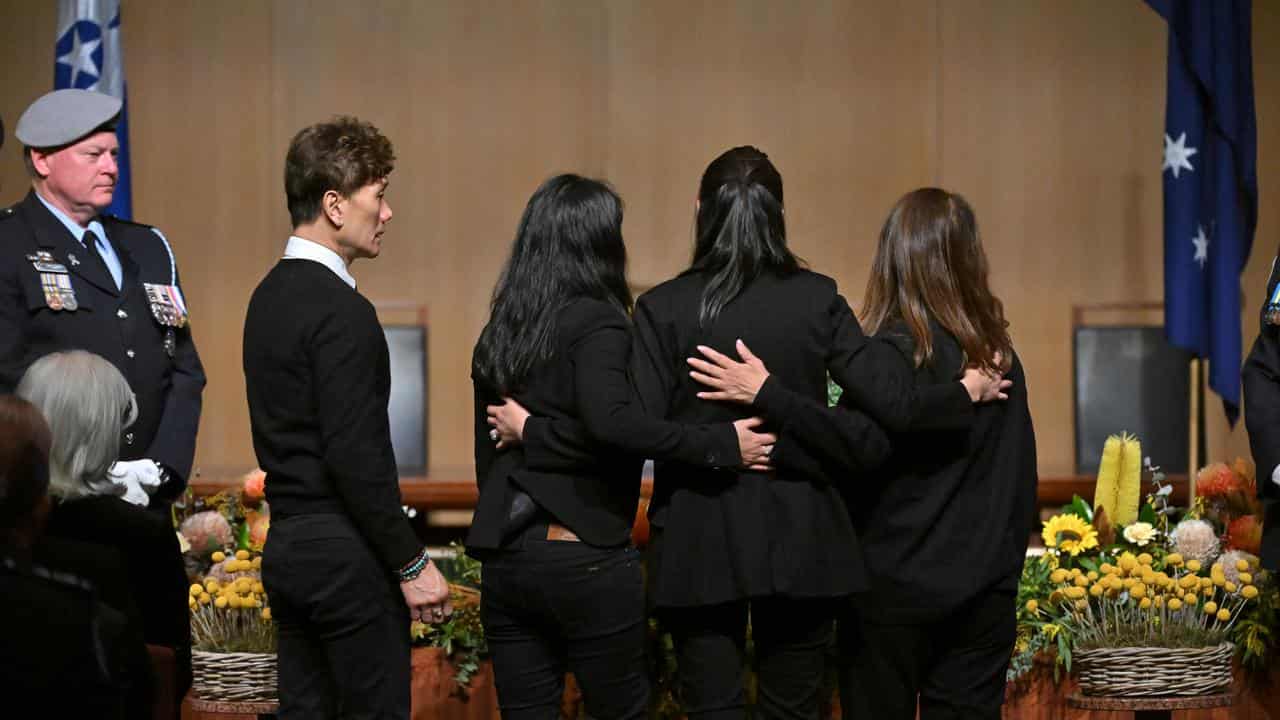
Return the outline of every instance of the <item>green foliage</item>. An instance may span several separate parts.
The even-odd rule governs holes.
[[[1081,518],[1087,522],[1092,522],[1093,516],[1093,510],[1087,502],[1078,495],[1073,495],[1072,502],[1062,508],[1062,514],[1068,514],[1075,515]]]
[[[827,396],[828,406],[832,407],[836,406],[843,392],[842,388],[833,381],[829,374],[827,377]]]
[[[487,644],[480,619],[479,602],[479,589],[481,577],[481,563],[469,557],[458,543],[452,543],[453,555],[432,560],[451,586],[454,613],[447,621],[435,624],[411,623],[410,630],[411,641],[415,646],[436,647],[443,649],[456,670],[455,678],[461,693],[466,694],[469,682],[479,669],[481,660],[487,653]]]

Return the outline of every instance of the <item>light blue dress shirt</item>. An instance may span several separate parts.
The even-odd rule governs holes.
[[[37,191],[36,196],[45,207],[63,224],[77,241],[83,246],[86,231],[93,231],[99,240],[93,250],[101,256],[115,283],[117,289],[121,289],[123,272],[121,261],[114,250],[102,224],[96,218],[91,221],[87,228],[82,227],[59,209],[47,201]]]

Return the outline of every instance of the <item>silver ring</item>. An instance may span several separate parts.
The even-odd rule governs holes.
[[[499,438],[499,432],[495,427],[494,429],[490,429],[489,434],[489,438],[493,441],[497,441]]]

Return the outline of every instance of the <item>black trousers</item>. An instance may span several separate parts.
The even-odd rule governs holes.
[[[881,624],[860,616],[851,606],[839,619],[840,685],[842,711],[844,720],[914,720],[919,702],[919,720],[1000,719],[1007,671],[1016,636],[1015,595],[1006,591],[990,591],[980,595],[945,616],[925,624]]]
[[[398,586],[376,560],[370,548],[345,516],[334,514],[288,516],[273,523],[264,552],[262,573],[278,632],[280,720],[341,718],[348,719],[408,719],[410,714],[410,650],[408,610]]]
[[[642,571],[638,552],[633,547],[597,548],[581,542],[545,540],[546,526],[538,525],[511,546],[483,557],[481,615],[494,668],[496,689],[503,719],[559,719],[565,672],[572,671],[582,691],[586,710],[590,717],[610,720],[646,717],[649,698],[649,682],[645,656],[645,624]]]
[[[747,712],[743,678],[748,612],[750,617],[757,678],[756,718],[818,718],[825,671],[825,657],[832,633],[836,602],[829,599],[794,599],[771,597],[718,605],[687,608],[662,608],[659,616],[664,627],[672,634],[677,656],[681,705],[689,718],[743,718]]]

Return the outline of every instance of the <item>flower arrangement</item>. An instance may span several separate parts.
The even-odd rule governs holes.
[[[1196,502],[1190,510],[1169,505],[1172,488],[1161,471],[1142,458],[1138,439],[1125,435],[1110,437],[1104,447],[1093,505],[1077,497],[1058,514],[1043,522],[1044,555],[1027,558],[1018,591],[1018,636],[1008,675],[1013,680],[1029,671],[1037,654],[1053,656],[1055,678],[1063,668],[1070,672],[1074,652],[1125,647],[1206,648],[1230,641],[1246,665],[1261,665],[1276,646],[1270,630],[1278,604],[1276,587],[1259,567],[1257,558],[1229,542],[1231,523],[1246,515],[1232,514],[1248,507],[1239,495],[1250,492],[1241,460],[1232,466],[1213,465],[1203,471]],[[1143,465],[1151,483],[1151,493],[1140,499]]]
[[[207,564],[211,553],[231,548],[261,553],[270,525],[270,509],[264,493],[265,471],[255,469],[242,476],[236,487],[208,497],[196,497],[190,489],[173,506],[173,521],[180,534],[190,545],[190,554]]]
[[[214,564],[209,576],[189,587],[189,599],[193,649],[208,652],[231,653],[275,653],[276,641],[268,599],[260,578],[261,555],[240,550],[230,557],[219,551],[212,554]]]

